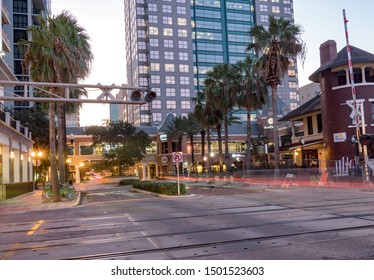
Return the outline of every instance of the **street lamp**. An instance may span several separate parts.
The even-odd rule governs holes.
[[[37,181],[39,180],[40,176],[39,167],[41,164],[41,160],[43,156],[43,153],[41,151],[37,152],[32,151],[31,156],[35,161],[35,168],[36,166],[35,172],[36,170],[34,178],[36,184],[37,186]]]
[[[212,152],[210,153],[211,161],[211,170],[213,174],[214,172],[213,164],[214,162],[214,158],[215,154]]]
[[[303,137],[301,137],[299,141],[301,145],[301,163],[302,167],[306,167],[304,161],[304,152],[303,147],[305,143],[305,141]]]
[[[74,143],[75,137],[73,133],[71,133],[69,137],[70,144],[73,145]]]

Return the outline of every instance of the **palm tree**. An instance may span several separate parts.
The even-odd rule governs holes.
[[[31,78],[35,81],[55,83],[75,83],[78,79],[83,78],[89,74],[90,68],[90,63],[93,57],[88,41],[89,37],[85,34],[85,30],[78,25],[76,19],[66,11],[57,16],[45,18],[39,16],[39,25],[28,27],[31,34],[32,40],[19,42],[27,48],[24,54],[24,67],[29,73]],[[56,111],[58,112],[58,125],[59,145],[65,145],[66,139],[62,139],[62,126],[61,122],[63,113],[62,106],[53,102],[49,102],[49,129],[50,153],[51,175],[51,181],[53,193],[53,201],[60,201],[59,188],[59,182],[57,170],[55,129],[56,129],[55,121]],[[63,149],[59,148],[59,154],[60,169],[63,174],[65,169]],[[48,92],[63,96],[62,88],[50,87]]]
[[[259,67],[268,85],[271,87],[272,93],[273,130],[274,144],[275,169],[279,170],[279,144],[277,110],[276,105],[277,91],[277,87],[288,69],[291,58],[298,57],[304,61],[306,50],[306,44],[302,41],[301,36],[302,31],[301,26],[294,24],[282,17],[278,19],[273,16],[269,16],[269,27],[267,28],[259,25],[255,26],[249,31],[249,35],[253,38],[254,42],[248,45],[247,50],[254,50],[257,55],[261,56],[259,63]]]
[[[241,81],[242,89],[238,97],[238,106],[247,110],[247,152],[246,157],[247,167],[251,167],[251,134],[252,136],[251,127],[251,111],[254,110],[260,109],[267,103],[268,99],[267,90],[267,86],[265,81],[263,77],[259,76],[255,69],[256,60],[252,59],[248,56],[242,61],[237,62],[237,66],[242,74],[242,79]]]
[[[206,97],[208,102],[214,106],[214,109],[222,110],[224,128],[225,140],[225,161],[226,169],[227,171],[230,165],[230,160],[228,148],[228,137],[229,115],[229,111],[236,105],[237,95],[240,91],[240,76],[241,74],[238,70],[238,68],[231,64],[220,64],[215,66],[211,71],[207,72],[208,78],[204,81],[206,88]]]
[[[208,153],[210,153],[211,147],[210,134],[211,128],[216,126],[218,122],[221,124],[223,118],[217,119],[217,110],[214,110],[212,103],[206,100],[206,90],[197,92],[197,96],[191,99],[195,103],[194,112],[195,117],[201,128],[201,138],[202,148],[201,157],[203,160],[205,153],[205,135],[207,136],[208,146]],[[222,159],[222,150],[221,148],[220,158]],[[222,144],[220,137],[217,141]],[[222,160],[220,160],[221,166],[222,168]],[[222,145],[220,146],[222,149]]]
[[[187,118],[186,121],[186,125],[185,129],[186,135],[190,138],[191,152],[192,169],[191,172],[194,172],[195,170],[195,161],[194,152],[195,154],[194,147],[194,136],[199,132],[202,130],[195,116],[193,112],[189,113]]]
[[[186,134],[185,129],[186,118],[184,117],[178,116],[174,118],[173,119],[171,123],[166,124],[166,126],[168,138],[176,138],[178,142],[177,152],[178,151],[182,151],[182,144],[183,136]]]

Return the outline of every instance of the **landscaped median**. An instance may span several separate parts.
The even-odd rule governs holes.
[[[152,193],[169,196],[177,196],[178,194],[178,183],[176,182],[164,181],[142,181],[135,179],[124,179],[119,182],[120,185],[132,185],[135,191],[140,190]],[[187,188],[185,184],[181,183],[180,182],[179,187],[180,195],[187,195]]]

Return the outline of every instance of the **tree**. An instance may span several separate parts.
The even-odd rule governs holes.
[[[238,68],[231,64],[219,64],[214,66],[213,70],[207,72],[208,78],[204,81],[206,89],[206,98],[208,103],[214,106],[213,110],[221,110],[223,117],[224,130],[225,138],[225,159],[226,171],[230,166],[230,160],[228,148],[228,137],[229,115],[230,110],[237,104],[237,96],[240,91],[240,80],[241,74],[238,70]]]
[[[186,125],[185,129],[186,135],[190,138],[191,152],[192,169],[191,172],[195,172],[195,158],[194,153],[195,155],[194,144],[194,137],[198,132],[202,130],[201,127],[198,122],[193,112],[189,113],[187,118],[186,121]]]
[[[223,114],[221,109],[215,107],[213,102],[207,100],[206,95],[206,89],[202,90],[204,91],[199,91],[196,96],[192,100],[195,104],[194,114],[198,123],[202,129],[201,131],[202,139],[202,159],[204,156],[205,151],[204,148],[204,140],[205,134],[207,134],[208,150],[208,154],[210,154],[211,148],[211,144],[210,137],[212,128],[215,128],[217,132],[217,139],[218,145],[219,155],[220,175],[223,171],[223,159],[222,140],[221,129],[224,118]]]
[[[275,169],[279,170],[279,144],[277,110],[276,102],[277,96],[277,87],[288,69],[291,59],[298,57],[304,60],[306,51],[305,43],[302,41],[301,36],[302,31],[301,26],[292,23],[282,17],[278,19],[273,16],[269,16],[269,27],[265,28],[264,26],[258,25],[255,26],[249,31],[249,35],[253,38],[254,42],[248,45],[247,50],[254,50],[256,54],[260,56],[259,64],[259,68],[267,83],[271,87],[272,93],[273,130],[274,146]]]
[[[79,79],[86,77],[90,71],[90,66],[93,56],[88,42],[89,38],[84,29],[79,26],[75,18],[65,11],[54,17],[43,18],[42,16],[38,16],[39,24],[28,28],[31,35],[32,40],[29,41],[25,40],[20,42],[20,45],[26,47],[23,60],[24,71],[29,72],[30,77],[35,81],[41,82],[60,83],[75,83]],[[58,116],[58,126],[59,160],[60,173],[64,173],[65,167],[64,159],[65,159],[62,146],[66,144],[66,139],[63,138],[63,126],[62,122],[63,114],[62,103],[58,104],[51,102],[49,104],[49,134],[50,150],[51,180],[53,195],[52,201],[60,201],[59,188],[59,180],[57,170],[58,163],[56,159],[56,141],[55,132],[56,128],[55,121],[56,111]],[[51,95],[56,94],[63,96],[63,89],[51,86],[48,90]],[[60,175],[60,180],[65,180],[64,175]]]
[[[93,146],[101,148],[106,161],[110,162],[114,162],[117,164],[119,171],[119,175],[122,175],[122,165],[135,166],[135,161],[143,159],[146,152],[146,148],[150,146],[151,142],[149,135],[142,130],[138,131],[136,127],[129,123],[122,121],[107,121],[105,126],[91,126],[86,129],[87,135],[92,135],[93,141]]]
[[[185,129],[186,122],[186,118],[184,117],[176,116],[178,117],[173,118],[172,122],[166,124],[166,126],[168,138],[176,138],[178,142],[177,152],[178,151],[182,151],[182,144],[183,136],[186,134]]]
[[[268,99],[267,90],[267,86],[265,81],[256,71],[255,67],[257,60],[252,59],[248,56],[242,61],[237,62],[237,66],[242,74],[241,79],[241,89],[240,93],[238,97],[238,106],[247,110],[247,150],[246,157],[247,167],[251,167],[251,134],[252,136],[251,127],[251,111],[254,110],[260,109],[267,103]]]

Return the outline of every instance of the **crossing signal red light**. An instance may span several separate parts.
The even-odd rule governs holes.
[[[131,94],[130,98],[131,98],[132,101],[139,101],[141,99],[142,95],[141,91],[137,90],[134,90]]]
[[[368,145],[370,144],[372,140],[372,136],[367,134],[364,134],[360,136],[359,140],[362,145]]]
[[[155,99],[157,95],[156,92],[152,91],[151,91],[147,93],[145,97],[145,99],[147,102],[151,102]]]

